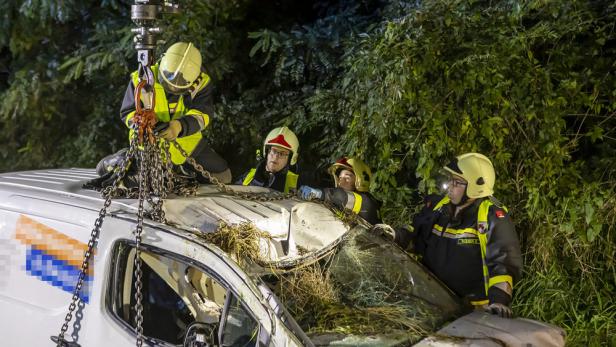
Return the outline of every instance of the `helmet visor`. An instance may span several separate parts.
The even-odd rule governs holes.
[[[185,79],[183,75],[180,71],[169,71],[161,70],[159,74],[159,81],[165,90],[173,94],[182,94],[189,90],[192,82]]]
[[[438,170],[436,174],[433,176],[434,182],[435,185],[436,183],[436,187],[440,193],[442,193],[446,194],[450,185],[450,182],[452,177],[452,173],[443,168],[439,170]]]

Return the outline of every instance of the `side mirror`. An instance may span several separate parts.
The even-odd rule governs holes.
[[[213,347],[219,345],[217,334],[218,330],[218,324],[211,324],[199,322],[193,322],[187,327],[186,332],[184,338],[183,347]]]

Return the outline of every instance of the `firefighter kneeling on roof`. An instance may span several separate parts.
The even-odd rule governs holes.
[[[151,93],[144,92],[141,96],[141,102],[147,107],[153,107],[157,120],[154,131],[161,141],[176,141],[186,153],[221,182],[228,184],[231,180],[231,173],[225,160],[221,157],[208,145],[203,137],[202,132],[208,125],[214,113],[212,92],[213,88],[209,75],[203,70],[201,55],[192,43],[178,42],[169,47],[159,62],[151,67],[156,80],[154,84],[155,98],[155,105],[145,105],[151,102]],[[139,82],[138,70],[131,74],[120,111],[121,120],[130,128],[129,140],[135,131],[133,121],[136,112],[135,97],[135,89]],[[195,178],[203,183],[207,183],[207,179],[201,177],[193,167],[186,162],[186,157],[172,144],[169,151],[174,168],[182,174]],[[101,160],[97,166],[97,173],[102,176],[114,170],[125,157],[126,148]],[[137,185],[135,179],[131,179],[131,174],[134,175],[136,165],[132,165],[131,170],[123,182],[126,185]]]
[[[396,230],[395,240],[405,249],[412,239],[414,246],[414,251],[421,256],[423,264],[459,296],[465,299],[476,309],[483,309],[499,316],[508,318],[513,316],[510,306],[512,299],[513,287],[520,277],[522,270],[522,262],[519,242],[507,209],[492,197],[495,180],[495,173],[491,161],[483,155],[476,153],[468,153],[459,156],[443,168],[448,173],[447,196],[428,196],[424,208],[413,220],[414,233],[402,230]]]

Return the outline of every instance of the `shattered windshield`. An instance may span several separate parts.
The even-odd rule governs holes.
[[[355,343],[348,340],[348,336],[395,336],[387,340],[380,340],[384,344],[405,341],[417,341],[453,317],[459,307],[453,295],[414,260],[395,245],[361,226],[357,226],[350,232],[331,255],[314,264],[297,268],[289,273],[265,276],[264,280],[268,283],[301,327],[316,344],[324,344],[346,338],[346,342]]]

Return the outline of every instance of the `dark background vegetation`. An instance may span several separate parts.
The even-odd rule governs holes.
[[[385,221],[397,225],[408,222],[424,194],[437,190],[435,178],[440,167],[456,154],[475,150],[492,157],[497,173],[496,196],[511,209],[523,246],[526,276],[516,288],[514,307],[517,314],[565,327],[570,345],[616,345],[615,257],[616,181],[616,76],[616,1],[511,0],[339,1],[185,0],[181,17],[166,17],[161,51],[176,40],[192,40],[201,50],[207,67],[216,82],[217,113],[206,133],[213,146],[228,159],[236,176],[249,167],[265,133],[274,126],[289,125],[301,139],[301,167],[307,172],[322,172],[333,159],[344,154],[361,156],[375,171],[372,191],[383,203]],[[136,68],[128,0],[0,1],[0,171],[71,166],[93,167],[101,157],[126,145],[126,131],[117,114],[130,72]]]

